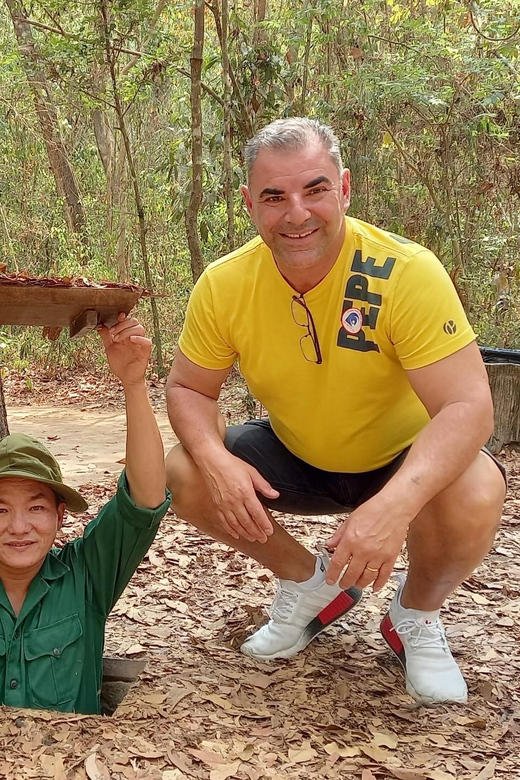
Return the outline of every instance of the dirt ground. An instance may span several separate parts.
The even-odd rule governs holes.
[[[124,411],[117,409],[100,409],[82,408],[44,403],[40,405],[13,407],[9,413],[9,423],[11,431],[34,436],[36,431],[38,436],[53,453],[61,465],[64,478],[75,488],[90,483],[99,483],[122,470],[125,451],[125,438],[126,424]],[[157,410],[156,416],[166,450],[171,448],[176,441],[165,411]]]
[[[274,591],[271,573],[246,558],[204,538],[170,512],[166,518],[152,548],[108,621],[106,653],[132,658],[147,657],[147,668],[113,717],[78,716],[0,708],[0,778],[68,780],[143,780],[305,778],[344,778],[348,780],[493,780],[520,780],[520,475],[520,457],[504,452],[510,475],[510,488],[502,527],[490,556],[448,602],[443,616],[452,647],[471,689],[469,704],[431,709],[419,708],[405,692],[401,672],[377,630],[395,584],[391,583],[377,596],[369,592],[347,620],[325,632],[295,659],[263,665],[241,655],[237,649],[243,638],[264,620]],[[66,521],[65,540],[76,535],[113,491],[124,450],[121,396],[115,387],[93,377],[67,377],[61,382],[37,378],[28,386],[24,377],[11,376],[5,381],[11,431],[23,430],[41,437],[62,463],[67,477],[81,488],[91,505],[87,514]],[[312,549],[330,535],[337,521],[331,517],[309,518],[282,518],[292,532]],[[247,399],[241,388],[229,387],[223,400],[228,420],[245,418]],[[157,381],[150,391],[167,447],[173,442],[164,409],[163,389]]]

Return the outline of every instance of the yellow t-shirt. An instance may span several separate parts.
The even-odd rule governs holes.
[[[307,331],[296,323],[291,310],[291,300],[295,292],[279,272],[269,249],[259,237],[207,267],[192,292],[179,345],[183,354],[200,367],[219,370],[231,366],[237,358],[250,390],[268,411],[273,430],[290,451],[310,464],[327,471],[358,472],[371,470],[387,464],[411,443],[430,418],[408,381],[406,370],[424,367],[448,356],[472,342],[475,337],[451,281],[438,259],[422,246],[355,219],[346,216],[346,236],[340,255],[328,275],[304,297],[315,324],[323,359],[322,365],[310,362],[303,355],[314,357],[308,338],[301,346],[300,340]],[[305,312],[295,312],[299,322],[305,322]]]

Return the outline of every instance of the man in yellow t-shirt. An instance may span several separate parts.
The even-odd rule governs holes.
[[[291,118],[270,123],[246,147],[248,186],[243,188],[244,201],[260,236],[209,266],[194,287],[167,389],[169,415],[180,442],[167,459],[168,484],[176,513],[204,532],[249,555],[272,570],[280,581],[268,624],[253,634],[242,646],[243,653],[262,660],[292,656],[357,603],[365,586],[379,590],[386,582],[406,539],[410,561],[408,576],[400,584],[381,625],[382,634],[403,665],[409,693],[422,704],[467,700],[467,686],[446,642],[439,611],[447,596],[473,571],[490,548],[501,514],[506,483],[500,465],[482,448],[493,428],[493,413],[486,373],[471,329],[449,277],[436,257],[422,246],[345,215],[350,201],[350,172],[343,169],[337,140],[331,129],[311,119]],[[269,509],[305,515],[351,513],[326,544],[334,555],[312,555],[274,520]],[[269,412],[269,418],[226,428],[216,405],[220,388],[236,360],[252,392]]]

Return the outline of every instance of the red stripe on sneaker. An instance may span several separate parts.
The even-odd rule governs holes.
[[[387,614],[381,623],[380,628],[383,635],[393,651],[398,655],[400,655],[405,651],[399,636],[394,629],[389,614]]]
[[[355,604],[354,599],[347,593],[343,591],[318,614],[317,617],[323,625],[328,625],[347,611]]]

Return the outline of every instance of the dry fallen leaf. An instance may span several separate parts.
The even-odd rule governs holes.
[[[311,747],[309,743],[304,743],[301,747],[297,748],[293,748],[289,747],[288,754],[288,760],[293,763],[304,763],[312,760],[318,755],[316,750]]]
[[[387,765],[386,770],[391,773],[392,777],[394,777],[398,780],[427,780],[426,775],[420,773],[413,770],[402,769],[388,766]]]
[[[125,655],[128,656],[136,655],[142,653],[146,652],[146,648],[141,645],[142,644],[137,643],[132,645],[125,651]]]
[[[497,763],[496,757],[493,757],[485,767],[475,776],[474,780],[490,780],[495,777],[495,771]]]
[[[200,697],[212,702],[225,710],[229,710],[233,708],[230,702],[215,694],[205,694]]]
[[[359,747],[362,753],[373,759],[375,761],[383,763],[388,760],[390,754],[377,746],[373,745],[360,744]]]
[[[98,760],[96,753],[92,753],[85,761],[85,769],[89,780],[110,780],[110,775],[105,765]]]
[[[397,735],[389,733],[381,733],[377,732],[373,734],[372,744],[378,747],[386,746],[391,749],[395,749],[398,743],[398,739]]]
[[[224,764],[216,767],[210,771],[210,780],[226,780],[230,777],[234,776],[238,771],[241,761],[237,760],[232,763]]]
[[[358,747],[351,746],[340,746],[335,742],[330,742],[324,746],[324,750],[330,755],[336,754],[341,757],[344,758],[359,756],[361,752]]]
[[[265,689],[278,680],[274,677],[258,672],[253,674],[245,676],[243,680],[242,679],[242,684],[246,685],[250,685],[261,689]]]
[[[200,761],[204,762],[210,766],[213,766],[227,763],[227,759],[221,755],[211,750],[205,749],[188,749],[188,752]]]
[[[436,770],[427,771],[426,775],[429,780],[455,780],[454,775],[450,774],[439,769],[434,769]]]

